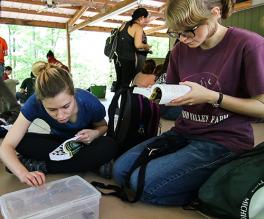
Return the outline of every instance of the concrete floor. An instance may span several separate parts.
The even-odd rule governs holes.
[[[117,198],[111,197],[106,197],[102,196],[100,203],[100,219],[173,219],[177,218],[182,219],[201,219],[205,217],[196,212],[192,211],[186,211],[181,208],[173,207],[162,207],[154,206],[146,204],[140,202],[133,204],[123,202]],[[4,166],[0,160],[0,195],[26,188],[27,186],[19,182],[19,180],[13,175],[6,172]],[[49,126],[40,120],[36,120],[30,127],[29,131],[32,131],[42,133],[47,133],[49,130]],[[111,184],[113,184],[113,181],[104,179],[92,173],[80,173],[79,176],[80,176],[89,182],[94,181],[99,181]],[[47,182],[71,176],[71,174],[55,174],[53,175],[47,175]],[[170,128],[173,124],[173,122],[164,120],[162,122],[162,130]],[[4,218],[0,214],[0,219]]]
[[[116,198],[112,197],[106,197],[102,196],[100,203],[100,219],[177,219],[195,219],[210,218],[205,216],[204,216],[197,212],[193,211],[186,211],[181,208],[177,207],[164,207],[154,206],[146,204],[139,202],[134,204],[130,204],[123,202]],[[0,160],[0,195],[19,190],[27,187],[27,186],[19,182],[15,176],[10,174],[5,171],[4,166]],[[29,131],[44,133],[49,132],[49,127],[43,121],[37,120],[31,126]],[[264,140],[263,131],[264,133],[264,123],[253,124],[256,144]],[[79,176],[80,176],[89,182],[94,181],[103,181],[107,183],[114,183],[110,180],[105,180],[92,173],[80,173]],[[58,174],[54,175],[47,175],[47,182],[70,176],[70,174]],[[173,125],[173,121],[161,120],[162,130],[163,131],[170,129]],[[109,99],[105,99],[102,101],[105,105],[109,105]],[[0,218],[2,218],[1,214]],[[1,138],[0,141],[1,144]]]

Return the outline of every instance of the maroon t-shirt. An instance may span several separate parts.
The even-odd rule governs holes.
[[[182,43],[178,43],[172,51],[167,73],[167,83],[176,84],[180,81],[189,81],[196,82],[205,87],[212,90],[221,92],[227,95],[243,98],[249,98],[257,95],[264,94],[264,38],[254,33],[242,29],[230,27],[222,41],[213,48],[206,50],[199,48],[190,48],[186,45]],[[234,113],[220,108],[215,108],[209,104],[199,104],[192,106],[183,106],[182,116],[177,119],[173,128],[178,132],[212,140],[223,145],[231,150],[239,153],[252,148],[254,144],[253,131],[251,124],[253,118]]]

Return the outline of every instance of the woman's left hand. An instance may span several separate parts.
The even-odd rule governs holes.
[[[218,92],[208,89],[203,86],[199,84],[194,82],[187,81],[185,82],[181,82],[180,85],[186,85],[190,87],[191,87],[191,91],[186,94],[171,101],[168,105],[174,106],[189,105],[193,105],[205,103],[209,103],[211,104],[216,102],[218,98],[219,94]]]
[[[82,142],[86,144],[90,144],[93,140],[99,136],[99,132],[98,130],[90,129],[84,129],[80,131],[75,135],[78,136],[77,142],[78,141]]]

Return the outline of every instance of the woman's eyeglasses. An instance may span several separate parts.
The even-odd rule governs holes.
[[[170,37],[174,38],[179,39],[181,35],[182,36],[188,38],[194,38],[195,36],[195,30],[200,26],[198,25],[193,28],[188,30],[186,30],[182,32],[178,32],[171,30],[168,29],[167,33]]]

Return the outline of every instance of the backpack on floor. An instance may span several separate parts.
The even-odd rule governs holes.
[[[109,121],[108,126],[108,130],[107,135],[115,139],[119,145],[119,151],[118,155],[120,155],[132,147],[152,137],[156,136],[158,132],[160,116],[159,111],[159,106],[155,103],[151,101],[143,96],[138,94],[133,94],[133,86],[128,88],[122,88],[117,91],[114,96],[110,104],[108,111]]]
[[[199,191],[198,198],[199,198],[198,205],[198,209],[202,212],[206,214],[220,218],[237,219],[264,219],[264,141],[251,151],[250,151],[240,156],[236,159],[219,168],[202,186]]]

